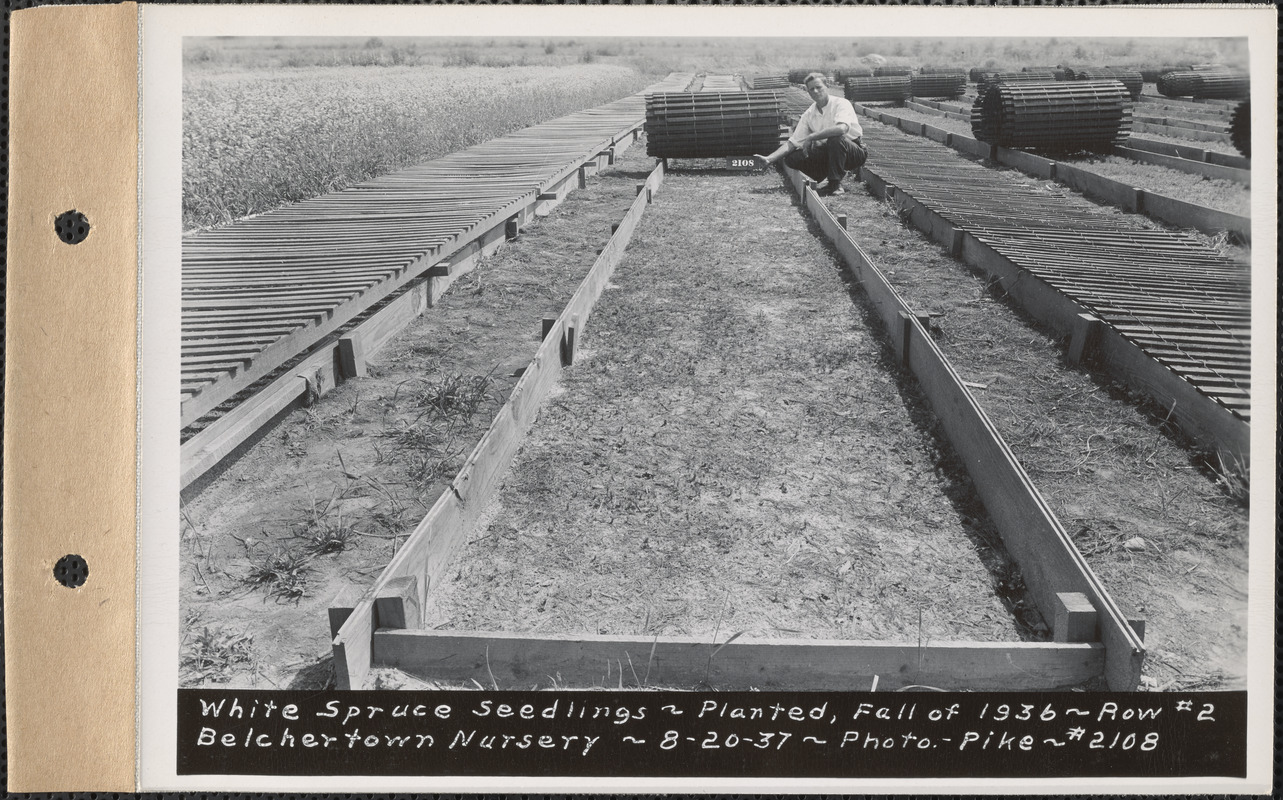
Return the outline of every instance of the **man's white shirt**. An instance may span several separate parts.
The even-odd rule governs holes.
[[[803,146],[802,139],[807,136],[819,131],[830,128],[839,123],[845,123],[848,127],[846,137],[853,140],[862,136],[862,130],[855,111],[850,101],[830,95],[824,108],[820,109],[813,103],[803,114],[789,140],[798,147]]]

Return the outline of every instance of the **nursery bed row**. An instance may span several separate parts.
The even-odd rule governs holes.
[[[880,676],[892,686],[919,680],[951,688],[1052,687],[1103,674],[1113,688],[1135,687],[1144,650],[1135,634],[917,320],[809,190],[804,201],[869,297],[854,310],[816,270],[795,225],[775,219],[788,209],[758,187],[727,195],[724,175],[684,180],[688,192],[643,225],[617,290],[607,294],[592,336],[573,336],[580,363],[562,374],[567,390],[553,400],[494,503],[478,507],[475,483],[459,510],[430,516],[369,593],[354,605],[334,644],[344,685],[359,686],[369,665],[392,666],[431,680],[601,681],[629,666],[630,684],[863,688]],[[1057,642],[1068,642],[1070,621],[1089,613],[1105,643],[940,642],[994,621],[995,587],[1033,635],[1054,628]],[[946,464],[927,413],[906,440],[901,406],[884,404],[887,390],[900,395],[912,418],[930,406],[980,486],[949,498],[965,514],[948,514],[934,488],[956,463]],[[909,366],[928,401],[902,380],[869,368],[870,356]],[[828,638],[770,640],[771,636],[873,633],[903,637],[890,643]],[[956,571],[978,558],[991,571],[978,587]],[[447,559],[471,530],[473,555],[456,566]],[[515,446],[497,438],[473,453],[482,460]],[[875,345],[868,324],[891,327],[890,347]],[[980,498],[995,518],[988,535],[974,504]],[[927,509],[925,523],[904,507],[911,496]],[[564,336],[540,350],[566,358]],[[426,621],[460,630],[416,629]],[[486,466],[488,488],[502,467]],[[1028,597],[1012,589],[1027,578]]]
[[[330,632],[317,622],[336,595],[368,587],[455,476],[539,346],[543,316],[563,308],[636,196],[649,164],[641,145],[626,150],[554,209],[522,228],[519,235],[462,273],[426,313],[413,317],[377,351],[366,353],[365,376],[347,380],[309,405],[286,413],[271,431],[185,502],[181,535],[184,685],[206,681],[245,686],[319,688],[332,680]]]
[[[610,154],[621,140],[631,141],[644,119],[644,99],[640,93],[600,107],[577,112],[441,158],[213,230],[197,232],[184,237],[182,255],[181,426],[187,427],[436,265],[447,267],[529,219],[541,203],[560,198],[585,163]],[[693,76],[675,74],[650,89],[686,85]]]
[[[1128,146],[1115,148],[1112,154],[1066,159],[1067,163],[1088,167],[1092,171],[1112,180],[1132,181],[1134,185],[1172,197],[1179,197],[1201,205],[1241,216],[1250,215],[1250,170],[1226,166]],[[957,119],[924,104],[910,103],[904,108],[879,109],[902,119],[923,123],[958,135],[973,136],[970,122]]]
[[[466,151],[232,226],[186,238],[184,246],[183,380],[200,378],[185,397],[181,486],[190,487],[288,410],[311,402],[343,379],[364,375],[364,359],[439,297],[452,280],[519,233],[521,226],[548,212],[635,141],[641,128],[640,96],[540,125]],[[689,83],[690,75],[673,75],[664,86]]]
[[[1110,215],[1071,195],[1054,196],[964,159],[922,139],[876,126],[865,132],[876,154],[865,168],[865,175],[904,206],[907,217],[972,263],[980,264],[1046,322],[1074,337],[1071,357],[1090,361],[1171,410],[1172,418],[1206,451],[1238,463],[1247,463],[1250,407],[1250,267],[1228,259],[1196,239],[1138,225],[1126,215]],[[1094,194],[1110,191],[1101,178],[1029,154],[998,148],[914,123],[905,123],[952,145],[1044,177],[1054,175]],[[875,111],[885,120],[900,122],[895,116]]]
[[[972,269],[908,223],[893,204],[862,191],[826,200],[833,213],[848,218],[847,228],[907,302],[928,318],[932,337],[961,375],[1098,575],[1123,608],[1142,612],[1146,619],[1146,685],[1169,688],[1234,688],[1243,686],[1246,652],[1247,509],[1244,485],[1190,460],[1188,449],[1160,414],[1138,406],[1126,391],[1067,361],[1064,339],[1026,315],[983,271]]]

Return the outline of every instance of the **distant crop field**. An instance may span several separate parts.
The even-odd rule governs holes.
[[[334,191],[378,175],[436,158],[570,112],[616,100],[648,85],[652,79],[625,65],[578,63],[562,66],[462,67],[319,67],[272,70],[190,70],[183,79],[183,230],[220,225],[288,203]]]

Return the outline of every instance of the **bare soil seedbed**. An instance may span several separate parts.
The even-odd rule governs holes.
[[[904,225],[892,206],[858,190],[828,201],[834,211],[846,214],[855,238],[918,313],[930,313],[932,333],[1031,476],[1123,611],[1147,617],[1145,675],[1162,688],[1242,688],[1246,659],[1247,511],[1233,486],[1194,459],[1179,435],[1123,388],[1064,362],[1064,343],[990,288],[990,283],[911,226]]]
[[[519,238],[460,278],[438,303],[368,361],[370,377],[347,382],[309,408],[295,412],[184,507],[181,541],[182,681],[185,686],[217,681],[238,686],[316,688],[332,679],[326,609],[344,587],[367,590],[473,449],[516,382],[514,372],[528,363],[540,343],[541,317],[563,308],[636,195],[634,187],[650,168],[642,147],[634,146],[620,161],[567,198],[550,216],[527,225]]]
[[[844,282],[833,254],[815,238],[777,174],[730,173],[699,162],[675,162],[596,309],[558,396],[546,402],[488,514],[489,522],[456,558],[452,577],[428,596],[428,627],[563,634],[731,636],[929,641],[952,640],[1010,641],[1046,636],[1037,615],[1026,615],[1017,575],[913,386],[889,358],[874,315]]]

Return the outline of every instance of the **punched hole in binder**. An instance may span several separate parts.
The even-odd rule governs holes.
[[[88,235],[90,228],[89,222],[84,214],[73,209],[58,216],[55,221],[55,232],[63,242],[74,245],[83,241]]]
[[[63,585],[69,588],[78,588],[86,582],[89,572],[86,560],[79,555],[69,554],[60,559],[55,565],[53,571],[55,578]]]

